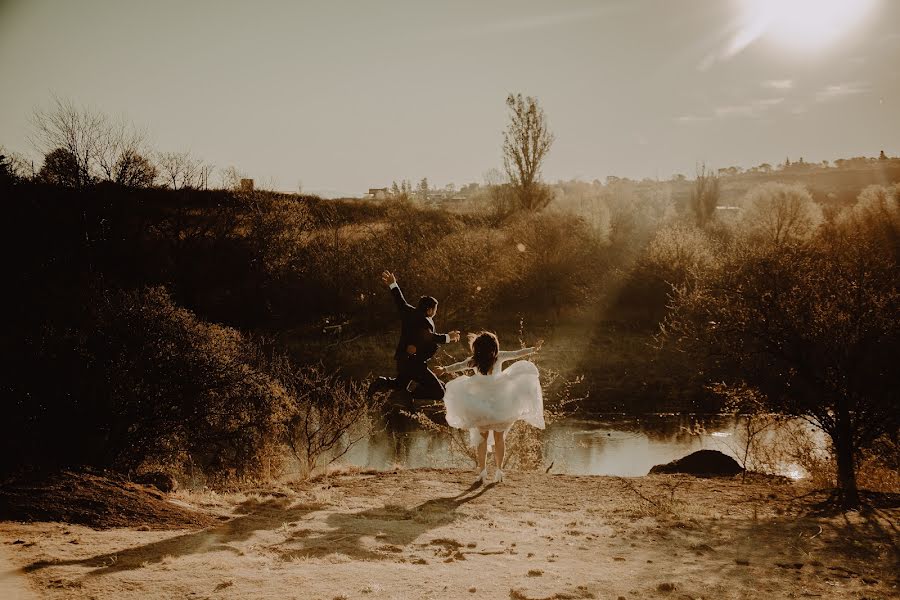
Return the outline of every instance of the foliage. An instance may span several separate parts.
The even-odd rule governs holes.
[[[745,206],[740,224],[746,235],[769,243],[778,244],[807,239],[813,235],[816,229],[823,221],[822,211],[812,198],[806,189],[798,185],[789,185],[773,182],[758,186],[748,192],[744,200]]]
[[[118,184],[128,187],[140,187],[144,188],[152,186],[157,178],[158,172],[156,168],[147,158],[135,151],[131,150],[127,150],[122,153],[115,162],[112,173],[112,180]]]
[[[63,148],[58,148],[48,153],[45,157],[43,165],[40,170],[39,177],[42,181],[52,185],[75,188],[81,185],[81,172],[75,155],[69,151]]]

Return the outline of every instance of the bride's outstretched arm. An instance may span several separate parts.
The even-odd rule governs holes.
[[[497,361],[501,363],[510,360],[523,358],[535,353],[541,349],[544,340],[539,340],[534,347],[524,348],[520,350],[512,351],[502,351],[498,352]]]

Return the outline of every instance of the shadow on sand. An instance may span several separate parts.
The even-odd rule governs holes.
[[[333,513],[324,520],[333,529],[326,531],[286,530],[284,539],[268,548],[284,560],[340,554],[367,560],[395,559],[397,552],[431,529],[454,521],[459,517],[458,508],[484,494],[492,485],[481,487],[475,484],[455,496],[434,498],[410,508],[390,505],[349,514]],[[39,561],[26,566],[23,571],[27,573],[50,567],[79,565],[94,568],[87,575],[95,576],[137,569],[160,562],[167,557],[179,557],[221,551],[242,555],[244,551],[230,544],[249,540],[256,532],[277,530],[288,524],[293,524],[324,507],[318,504],[293,504],[289,498],[274,498],[261,501],[250,499],[239,505],[237,516],[217,526],[135,547],[82,559]],[[376,549],[368,548],[362,539],[368,536],[374,537],[378,545]]]

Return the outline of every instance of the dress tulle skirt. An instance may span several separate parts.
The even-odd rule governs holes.
[[[529,361],[518,361],[497,375],[486,375],[460,376],[447,383],[444,399],[447,422],[451,427],[470,430],[470,443],[474,446],[480,442],[479,431],[506,431],[518,420],[523,420],[533,426],[541,429],[545,428],[542,395],[537,367]],[[488,444],[493,445],[493,436],[489,435]]]

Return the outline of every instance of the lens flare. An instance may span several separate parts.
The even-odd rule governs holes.
[[[741,0],[743,28],[735,38],[735,44],[743,47],[765,35],[780,44],[801,49],[813,50],[832,44],[856,27],[870,14],[878,0]]]

